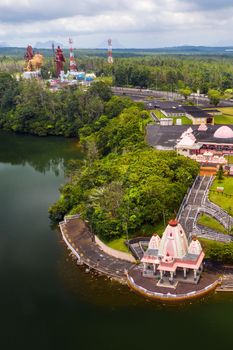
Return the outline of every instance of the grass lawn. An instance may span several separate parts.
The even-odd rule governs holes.
[[[175,117],[173,118],[174,122],[174,125],[176,125],[176,121],[177,119],[181,119],[182,121],[182,125],[191,125],[192,123],[192,121],[191,120],[184,116],[180,117]]]
[[[160,223],[154,226],[148,224],[143,226],[140,231],[135,232],[134,235],[129,237],[130,238],[138,237],[143,236],[151,237],[153,233],[157,233],[160,237],[164,231],[165,230],[163,222],[160,222]],[[124,252],[128,252],[128,248],[127,247],[124,243],[126,241],[126,237],[125,236],[120,238],[109,242],[104,242],[106,245],[113,249],[118,250]]]
[[[233,116],[233,107],[226,107],[218,108],[217,106],[217,109],[221,111],[223,114]]]
[[[211,257],[209,256],[210,254],[208,253],[212,250],[211,249],[218,247],[221,249],[222,248],[225,246],[225,243],[221,242],[219,242],[203,238],[198,237],[198,239],[200,242],[203,249],[205,253],[205,257],[207,258]]]
[[[226,107],[220,108],[216,107],[218,110],[222,112],[222,115],[218,116],[214,116],[214,120],[215,124],[233,124],[233,107]],[[204,109],[207,111],[208,111],[208,109]]]
[[[121,237],[123,238],[116,239],[110,242],[105,242],[106,245],[113,249],[118,250],[124,252],[128,252],[128,248],[127,247],[124,243],[126,240],[126,238],[125,237]]]
[[[222,233],[226,234],[228,233],[224,226],[220,224],[217,220],[210,216],[205,214],[201,214],[198,219],[198,224],[200,224],[204,226],[208,227]]]
[[[231,155],[226,155],[225,158],[227,159],[228,163],[229,164],[233,164],[233,156]]]
[[[188,125],[192,124],[192,121],[186,117],[184,116],[180,117],[168,117],[173,119],[173,124],[176,125],[176,121],[177,119],[181,119],[182,121],[182,125]],[[164,118],[168,118],[159,110],[152,110],[159,119]]]
[[[225,210],[231,215],[233,215],[233,197],[228,197],[224,196],[221,192],[219,193],[209,191],[209,200],[213,202],[221,207]],[[227,194],[233,195],[233,177],[224,177],[224,179],[219,181],[216,177],[215,179],[212,186],[211,187],[212,190],[216,190],[218,186],[219,187],[224,187],[224,193]]]
[[[221,124],[225,124],[230,125],[228,124],[233,124],[233,116],[225,115],[221,115],[223,116],[215,116],[214,118],[214,122],[216,125]]]
[[[162,118],[166,118],[166,117],[161,111],[156,109],[157,110],[151,110],[151,112],[155,112],[154,113],[157,117],[157,118],[161,119]]]
[[[218,108],[218,107],[216,108],[222,112],[222,116],[214,116],[215,124],[233,124],[233,107],[228,107]]]

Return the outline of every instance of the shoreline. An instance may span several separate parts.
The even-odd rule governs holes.
[[[150,290],[136,283],[134,279],[130,274],[133,269],[137,269],[137,264],[111,256],[104,252],[101,248],[95,241],[95,237],[89,230],[85,222],[80,219],[79,215],[73,215],[75,216],[65,217],[63,222],[60,222],[59,226],[64,241],[79,265],[85,265],[89,269],[94,270],[101,275],[104,275],[121,283],[122,284],[127,284],[129,288],[138,294],[142,295],[151,299],[155,299],[165,301],[178,301],[198,298],[215,291],[218,292],[233,292],[233,285],[232,287],[224,283],[227,279],[226,275],[221,278],[217,277],[217,273],[223,275],[222,271],[215,271],[215,273],[205,273],[212,279],[207,279],[202,288],[193,288],[193,290],[189,290],[185,293],[173,293],[170,289],[165,292]],[[233,279],[233,273],[229,275]]]

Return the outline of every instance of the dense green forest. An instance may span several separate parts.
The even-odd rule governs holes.
[[[164,214],[168,218],[174,216],[187,189],[192,183],[198,172],[198,164],[173,152],[160,152],[149,148],[144,142],[145,132],[145,127],[151,120],[148,112],[144,110],[143,104],[133,102],[130,98],[113,96],[110,87],[101,81],[94,83],[87,91],[74,87],[69,87],[54,93],[49,90],[44,82],[36,80],[17,81],[7,73],[0,73],[0,127],[6,130],[43,136],[48,135],[59,135],[80,138],[81,142],[86,153],[86,158],[84,162],[71,162],[69,175],[72,180],[61,189],[61,198],[50,210],[50,217],[54,221],[62,220],[65,214],[78,212],[85,218],[89,220],[95,232],[105,239],[110,239],[121,236],[127,232],[131,233],[139,229],[146,224],[154,224],[160,222]]]
[[[0,73],[0,127],[6,130],[43,136],[50,135],[58,135],[79,138],[86,154],[85,161],[70,161],[67,173],[70,181],[61,188],[61,198],[50,209],[50,217],[54,223],[62,220],[65,214],[79,213],[89,222],[92,230],[105,240],[110,240],[118,237],[137,234],[145,231],[145,227],[155,225],[174,216],[177,211],[187,189],[192,183],[199,170],[198,164],[173,152],[160,152],[150,148],[144,143],[145,127],[150,121],[149,115],[142,104],[133,102],[130,98],[113,96],[109,86],[100,81],[92,85],[89,90],[85,91],[76,87],[69,87],[55,93],[51,92],[44,81],[33,80],[25,81],[16,79],[8,73]],[[227,261],[232,260],[229,256],[232,251],[225,257],[225,245],[219,248],[216,243],[213,247],[206,243],[207,255],[212,258]]]
[[[12,77],[7,73],[0,73],[0,128],[9,131],[34,134],[39,136],[54,135],[60,135],[68,137],[79,137],[79,129],[86,125],[90,125],[100,118],[104,113],[104,103],[106,99],[110,99],[112,95],[110,88],[101,82],[94,84],[87,92],[80,89],[69,87],[55,93],[51,92],[43,81],[33,80],[26,80],[18,81]]]
[[[146,225],[154,225],[162,220],[165,214],[167,219],[173,217],[177,211],[184,195],[198,173],[199,167],[197,163],[173,152],[160,152],[150,148],[144,143],[145,126],[150,120],[148,113],[139,105],[134,104],[126,107],[118,114],[116,108],[125,99],[114,97],[104,104],[107,115],[103,124],[95,123],[92,128],[92,132],[85,127],[80,131],[82,144],[86,152],[86,159],[82,164],[71,161],[69,174],[71,178],[70,182],[62,187],[60,200],[50,208],[50,218],[56,222],[63,219],[64,215],[69,214],[80,213],[82,217],[89,221],[91,226],[95,233],[105,240],[109,240],[139,231]],[[126,105],[130,102],[126,99]]]
[[[222,92],[233,87],[233,57],[211,56],[185,56],[163,55],[123,58],[115,58],[114,65],[109,65],[105,57],[87,56],[84,55],[77,58],[79,70],[94,71],[98,77],[111,76],[114,86],[127,86],[156,89],[161,90],[176,91],[188,87],[195,92],[199,89],[201,93],[207,93],[209,89],[216,89]],[[0,58],[0,71],[4,72],[8,72],[12,74],[23,70],[23,61],[17,58],[4,56]],[[42,76],[47,79],[54,70],[54,64],[53,57],[47,57],[46,62],[42,70]],[[64,69],[68,70],[68,58]]]

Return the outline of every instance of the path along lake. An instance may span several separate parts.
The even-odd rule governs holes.
[[[166,305],[146,300],[134,294],[126,287],[93,274],[86,274],[84,268],[78,267],[70,257],[58,231],[51,229],[48,217],[48,207],[59,198],[59,186],[65,182],[64,173],[64,165],[68,159],[81,157],[79,146],[74,140],[66,140],[62,138],[46,138],[0,133],[0,277],[0,299],[1,307],[0,344],[2,349],[77,349],[81,350],[92,349],[141,349],[145,347],[155,349],[161,346],[166,349],[171,346],[177,349],[208,348],[212,349],[224,347],[233,348],[233,294],[217,294],[205,299],[186,304]]]

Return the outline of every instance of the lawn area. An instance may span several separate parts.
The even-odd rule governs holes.
[[[180,117],[175,117],[173,118],[174,122],[174,124],[176,124],[176,120],[179,119],[183,120],[182,121],[182,125],[191,125],[192,123],[192,121],[186,117],[184,116]]]
[[[217,109],[221,111],[223,114],[233,116],[233,107],[226,107],[218,108],[217,106]]]
[[[154,226],[147,224],[149,225],[146,225],[142,226],[141,230],[136,232],[132,235],[130,235],[129,239],[142,236],[151,237],[153,233],[156,233],[161,237],[165,229],[164,227],[164,223],[162,222],[160,222],[160,223]],[[124,252],[128,252],[128,248],[127,247],[124,243],[126,241],[126,237],[125,236],[118,239],[108,242],[105,241],[104,243],[111,248],[117,250]]]
[[[200,242],[203,249],[205,253],[205,257],[208,258],[212,257],[211,256],[211,250],[217,247],[220,249],[224,248],[225,244],[226,243],[220,242],[219,242],[203,238],[198,237],[198,239]]]
[[[226,234],[228,233],[224,226],[220,224],[217,220],[210,216],[205,214],[201,214],[198,218],[198,224],[200,224],[204,226],[208,227],[222,233]]]
[[[217,261],[224,263],[231,264],[233,263],[233,243],[225,243],[213,241],[201,238],[199,238],[200,241],[202,246],[205,253],[205,257]]]
[[[228,163],[229,164],[233,164],[233,156],[231,155],[226,155],[225,158],[227,159]]]
[[[125,237],[121,237],[121,238],[113,240],[114,241],[109,242],[105,242],[106,245],[113,249],[118,250],[124,252],[128,252],[128,248],[127,247],[124,243],[126,240],[126,238]]]
[[[223,116],[215,116],[214,118],[214,122],[216,125],[221,124],[225,124],[230,125],[228,124],[233,124],[233,116],[225,115],[221,115]]]
[[[209,194],[209,200],[218,205],[228,212],[231,215],[233,215],[233,197],[228,197],[224,196],[220,191],[219,193],[210,191]],[[216,190],[218,186],[219,187],[224,187],[224,191],[223,193],[231,195],[233,195],[233,177],[224,177],[224,179],[219,181],[216,177],[210,190]]]
[[[182,120],[182,125],[188,125],[192,124],[192,121],[186,117],[184,116],[180,117],[170,117],[173,119],[173,123],[175,126],[177,118]],[[152,112],[156,113],[155,114],[159,119],[164,118],[168,118],[159,110],[153,110]]]
[[[156,109],[157,110],[153,110],[150,112],[154,112],[157,117],[157,118],[161,119],[162,118],[166,118],[166,117],[161,111]]]
[[[215,124],[233,124],[233,107],[228,107],[218,108],[218,107],[216,108],[222,112],[222,115],[220,116],[214,116]]]

